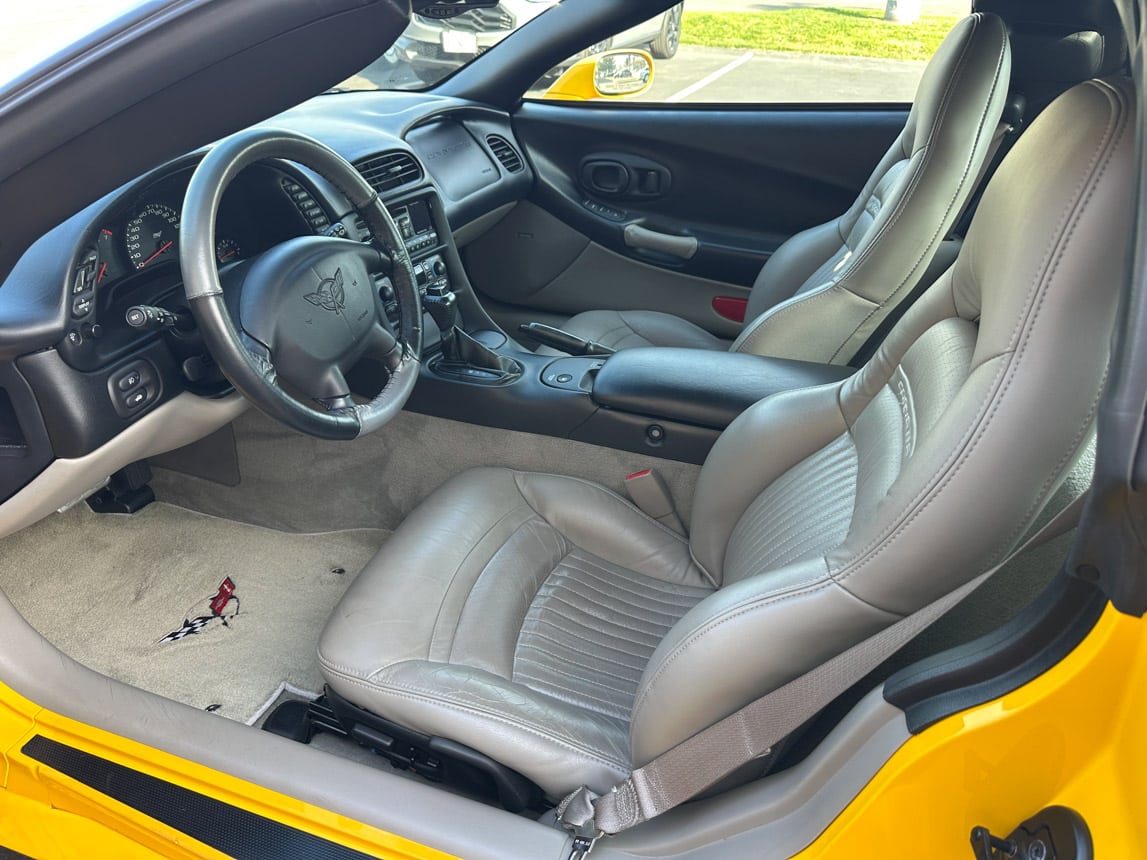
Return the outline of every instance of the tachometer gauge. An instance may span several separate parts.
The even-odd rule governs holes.
[[[142,208],[127,224],[125,232],[125,245],[133,268],[142,269],[157,261],[174,259],[178,253],[177,245],[180,222],[180,216],[175,210],[165,204],[149,203]]]
[[[240,250],[236,241],[228,237],[217,240],[215,250],[217,261],[220,265],[240,259]]]

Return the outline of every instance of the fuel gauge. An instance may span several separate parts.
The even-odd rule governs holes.
[[[218,263],[222,265],[229,262],[233,262],[241,257],[240,250],[236,241],[229,238],[222,238],[217,241],[215,250]]]

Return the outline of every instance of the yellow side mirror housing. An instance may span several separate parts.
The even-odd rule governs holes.
[[[616,99],[637,96],[647,91],[653,83],[653,57],[645,51],[625,49],[608,51],[581,59],[564,72],[546,92],[543,98],[553,100],[571,100]]]

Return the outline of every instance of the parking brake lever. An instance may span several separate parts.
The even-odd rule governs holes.
[[[574,356],[611,355],[616,351],[597,342],[587,340],[557,328],[536,322],[519,325],[518,330],[528,337],[542,344]]]

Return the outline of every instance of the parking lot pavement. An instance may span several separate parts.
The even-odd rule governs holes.
[[[690,103],[721,102],[911,101],[926,61],[902,61],[867,58],[682,46],[674,59],[655,61],[653,86],[643,100]]]
[[[854,8],[885,9],[887,0],[773,0],[766,2],[759,0],[685,0],[687,11],[718,11],[729,12],[770,11],[794,7],[838,6]],[[922,14],[929,15],[963,16],[969,13],[971,6],[970,0],[921,0]]]

